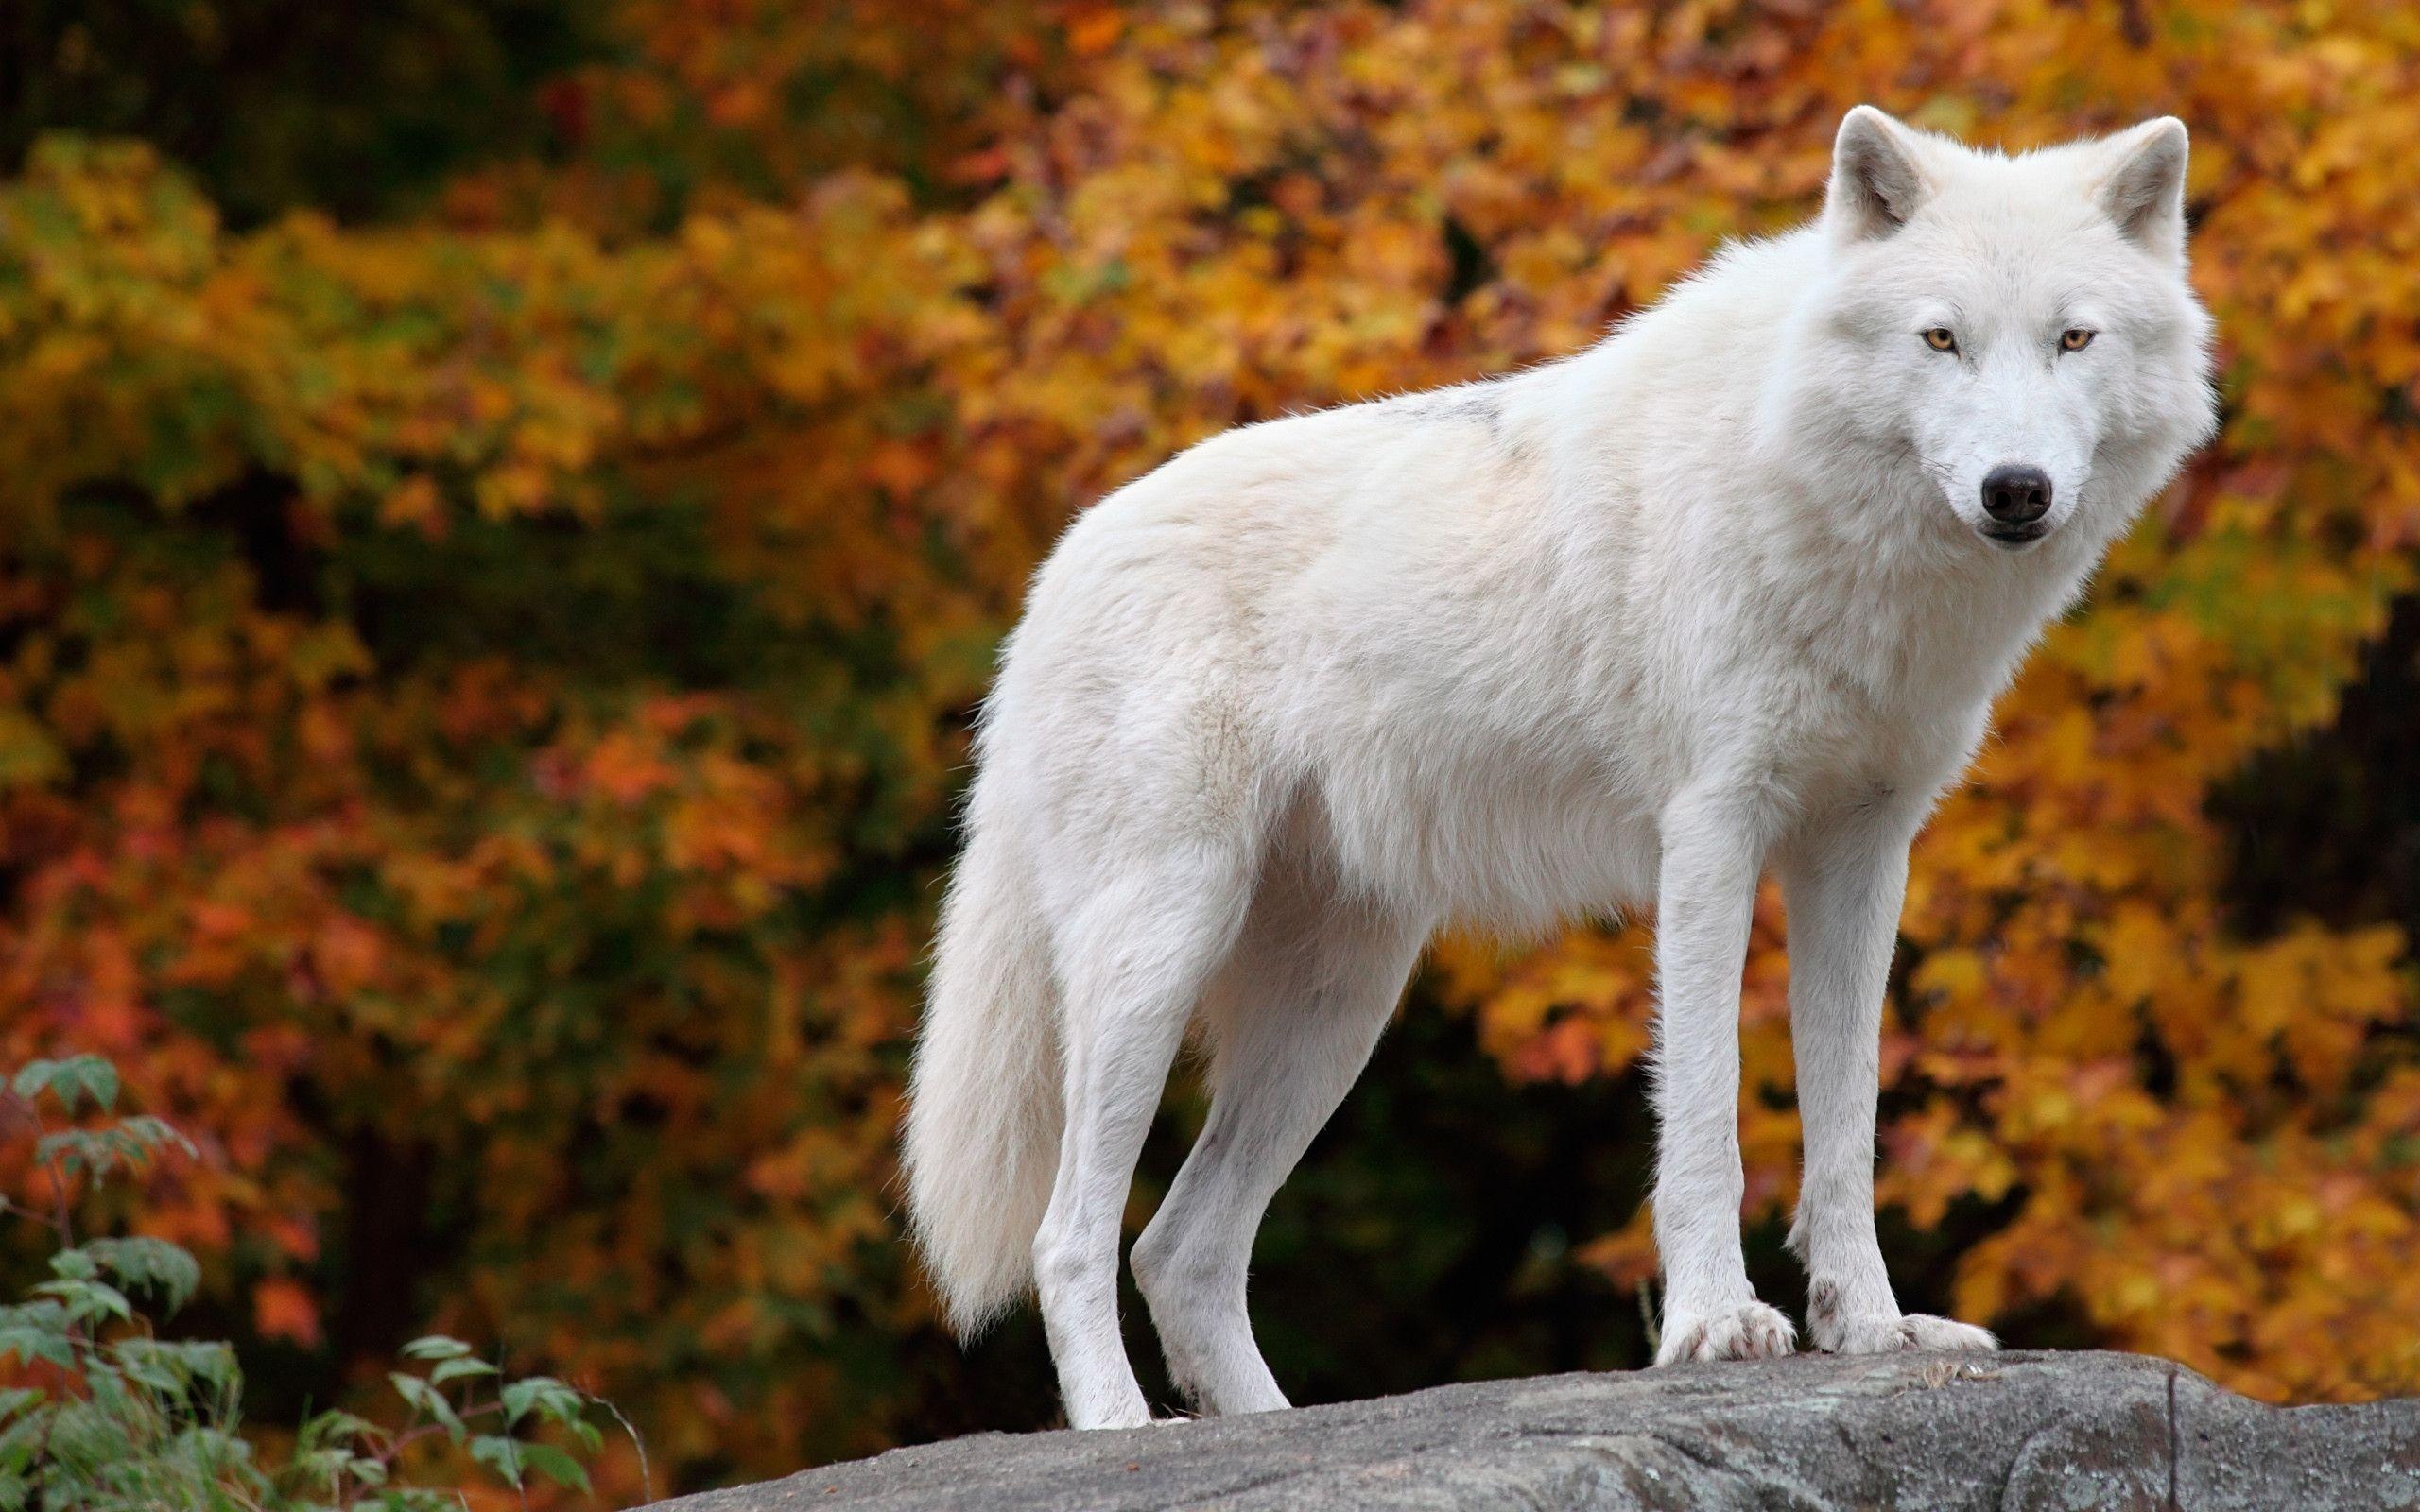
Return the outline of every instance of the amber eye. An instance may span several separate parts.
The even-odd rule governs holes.
[[[1954,333],[1947,328],[1935,327],[1926,330],[1922,334],[1924,339],[1929,347],[1938,352],[1952,352],[1958,351],[1958,344]]]
[[[2071,352],[2081,351],[2091,344],[2097,333],[2087,329],[2072,328],[2064,331],[2059,341],[2063,351]]]

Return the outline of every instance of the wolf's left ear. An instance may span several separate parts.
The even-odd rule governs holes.
[[[1825,202],[1825,218],[1844,241],[1883,238],[1898,231],[1914,214],[1931,187],[1917,159],[1919,148],[1911,133],[1887,114],[1872,106],[1858,105],[1846,113],[1837,132]]]
[[[2167,257],[2181,257],[2185,242],[2184,191],[2188,154],[2188,135],[2184,123],[2171,115],[2148,122],[2109,141],[2107,160],[2110,165],[2098,189],[2098,203],[2124,234],[2151,251]]]

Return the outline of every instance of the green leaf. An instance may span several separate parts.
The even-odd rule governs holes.
[[[125,1285],[152,1290],[164,1296],[170,1312],[182,1307],[197,1292],[201,1275],[196,1259],[182,1247],[157,1238],[138,1237],[94,1240],[81,1246],[84,1252]]]
[[[150,1153],[168,1146],[177,1148],[189,1158],[199,1159],[199,1151],[197,1145],[182,1132],[164,1121],[152,1115],[133,1115],[120,1120],[117,1130]]]
[[[428,1377],[432,1383],[440,1384],[464,1377],[494,1375],[498,1373],[496,1367],[481,1360],[466,1357],[456,1357],[444,1360],[438,1364]]]
[[[576,1419],[584,1410],[586,1399],[579,1392],[552,1377],[537,1376],[514,1382],[503,1387],[500,1396],[509,1425],[517,1423],[534,1408],[544,1417],[557,1421]]]
[[[343,1475],[348,1456],[340,1448],[307,1451],[298,1448],[289,1457],[283,1478],[303,1485],[326,1486],[334,1491]]]
[[[112,1358],[118,1370],[127,1377],[160,1396],[172,1398],[183,1392],[188,1383],[188,1377],[169,1360],[147,1351],[112,1349]]]
[[[474,1459],[489,1467],[517,1489],[524,1484],[524,1450],[514,1439],[500,1435],[480,1435],[471,1441],[470,1452]]]
[[[47,1091],[69,1111],[75,1112],[79,1097],[88,1097],[103,1111],[113,1109],[119,1090],[119,1077],[113,1065],[99,1056],[82,1055],[61,1059],[37,1059],[19,1070],[10,1086],[15,1094],[29,1101]]]
[[[44,1402],[0,1427],[0,1474],[22,1474],[32,1468],[36,1455],[45,1445],[58,1414],[56,1404]]]
[[[78,1323],[91,1323],[113,1316],[122,1321],[131,1322],[134,1316],[130,1302],[122,1293],[103,1282],[78,1280],[60,1280],[33,1288],[36,1294],[56,1298],[66,1310],[71,1319]]]
[[[221,1391],[235,1382],[238,1370],[232,1347],[220,1342],[163,1340],[137,1337],[121,1340],[111,1347],[112,1353],[123,1361],[139,1361],[147,1368],[171,1368],[186,1381]]]
[[[442,1360],[470,1355],[472,1350],[470,1346],[457,1339],[441,1335],[430,1335],[417,1338],[403,1346],[401,1352],[406,1358],[424,1360]]]
[[[316,1415],[304,1421],[298,1434],[298,1441],[303,1446],[313,1448],[331,1445],[349,1445],[378,1434],[376,1425],[355,1415],[338,1410],[330,1410]]]
[[[589,1478],[583,1467],[566,1452],[552,1445],[532,1442],[521,1445],[521,1453],[528,1467],[562,1486],[575,1486],[584,1493],[591,1492]]]
[[[420,1378],[397,1372],[389,1373],[389,1379],[395,1388],[418,1413],[440,1424],[457,1444],[462,1442],[467,1429],[449,1402],[429,1383]]]
[[[95,1134],[80,1129],[43,1135],[36,1143],[36,1160],[43,1165],[61,1165],[71,1175],[81,1166],[90,1166],[96,1155],[107,1160],[108,1144]]]
[[[82,1168],[98,1177],[121,1166],[131,1169],[147,1164],[152,1152],[140,1139],[119,1127],[62,1131],[43,1136],[37,1143],[37,1159],[43,1163],[58,1163],[70,1175]]]
[[[22,1325],[0,1324],[0,1360],[14,1357],[26,1364],[47,1362],[64,1370],[75,1370],[76,1359],[73,1342],[64,1332]]]

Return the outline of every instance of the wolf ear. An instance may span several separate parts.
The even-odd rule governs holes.
[[[1931,188],[1917,160],[1918,147],[1908,129],[1879,110],[1860,104],[1846,114],[1838,130],[1826,197],[1825,216],[1844,241],[1874,239],[1892,235],[1910,218]]]
[[[2126,236],[2156,254],[2172,257],[2181,256],[2185,243],[2184,192],[2189,141],[2185,125],[2172,115],[2143,124],[2113,139],[2108,146],[2110,166],[2098,186],[2097,202]]]

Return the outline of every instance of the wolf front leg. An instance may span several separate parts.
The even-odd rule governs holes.
[[[1987,1332],[1950,1320],[1900,1313],[1881,1256],[1875,1222],[1873,1177],[1882,1002],[1905,891],[1910,846],[1921,811],[1893,796],[1826,825],[1783,855],[1779,868],[1788,907],[1792,1038],[1804,1137],[1803,1190],[1789,1242],[1809,1273],[1808,1328],[1813,1345],[1826,1351],[1870,1353],[1912,1349],[1990,1349],[1996,1346]]]
[[[1666,816],[1659,890],[1656,953],[1660,997],[1654,1086],[1660,1130],[1653,1219],[1665,1280],[1664,1320],[1657,1363],[1771,1357],[1791,1352],[1795,1329],[1782,1313],[1757,1300],[1746,1275],[1738,1224],[1744,1187],[1738,1141],[1739,991],[1762,850],[1751,810],[1739,802],[1686,798]]]

